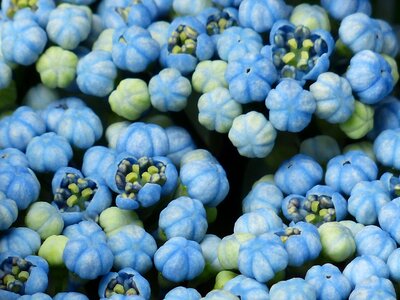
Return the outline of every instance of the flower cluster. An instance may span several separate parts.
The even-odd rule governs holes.
[[[0,8],[0,299],[62,300],[115,299],[143,300],[258,299],[397,299],[395,288],[400,281],[400,159],[400,114],[398,58],[400,47],[398,27],[371,10],[382,3],[370,0],[324,0],[311,4],[286,0],[2,0]],[[394,0],[391,8],[395,12],[398,5]]]

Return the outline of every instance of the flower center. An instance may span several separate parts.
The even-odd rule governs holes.
[[[196,49],[198,33],[195,29],[187,25],[179,25],[169,38],[168,41],[168,52],[175,54],[189,54],[194,55]]]
[[[10,6],[7,11],[7,16],[10,18],[12,18],[18,10],[25,8],[29,8],[33,11],[35,11],[38,9],[37,4],[38,0],[11,0],[10,5]]]
[[[323,223],[335,221],[336,217],[336,214],[333,202],[331,197],[324,195],[309,195],[306,200],[303,204],[303,208],[309,213],[305,217],[305,221],[314,225],[319,226]]]
[[[0,289],[5,290],[16,293],[22,295],[25,293],[25,283],[29,278],[31,270],[33,264],[21,258],[17,257],[9,257],[4,260],[0,266]]]
[[[126,24],[128,21],[128,17],[132,8],[133,5],[141,4],[143,2],[140,0],[132,0],[130,4],[128,6],[124,7],[115,7],[115,11],[119,14]]]
[[[233,18],[226,12],[222,11],[223,12],[216,13],[208,17],[207,22],[206,29],[209,36],[214,35],[222,33],[224,30],[230,27],[235,26],[237,25],[237,21]]]
[[[111,279],[107,286],[105,293],[105,297],[107,298],[111,298],[112,296],[116,294],[125,295],[139,295],[139,291],[134,280],[134,275],[129,274],[122,272],[117,274],[119,275],[115,278]]]
[[[308,73],[315,65],[320,56],[328,51],[327,43],[320,38],[312,35],[308,27],[300,25],[295,28],[295,31],[290,31],[278,30],[277,34],[275,35],[274,40],[276,46],[273,52],[273,61],[278,70],[280,70],[282,78],[296,78],[297,71]]]
[[[71,173],[66,173],[59,187],[54,195],[54,201],[58,206],[60,210],[65,211],[81,211],[85,210],[89,202],[93,197],[97,190],[97,186],[95,182],[89,179],[82,178],[75,174]]]
[[[147,183],[153,183],[162,186],[166,181],[165,168],[167,167],[161,162],[155,161],[151,158],[147,157],[142,157],[136,161],[132,159],[128,158],[122,160],[118,166],[117,174],[115,178],[118,189],[123,190],[122,197],[134,199],[141,188]]]
[[[296,235],[300,235],[301,233],[301,231],[297,228],[291,227],[289,227],[282,231],[275,233],[277,235],[281,238],[282,242],[286,242],[289,238],[290,237]]]
[[[290,214],[293,220],[296,222],[300,220],[304,220],[305,214],[304,210],[302,210],[301,204],[301,200],[295,197],[290,199],[287,206],[287,210],[288,214]]]

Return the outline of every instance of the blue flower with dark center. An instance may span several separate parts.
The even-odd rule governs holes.
[[[271,30],[270,37],[270,44],[263,48],[261,53],[265,55],[271,59],[280,73],[281,78],[293,78],[303,83],[307,80],[316,80],[318,75],[328,70],[330,63],[329,58],[334,48],[335,44],[334,40],[329,32],[321,29],[311,31],[308,27],[302,25],[296,26],[289,22],[283,20],[275,23]]]
[[[197,17],[206,27],[207,34],[211,37],[216,47],[217,43],[220,34],[222,33],[228,28],[234,26],[238,26],[238,13],[237,9],[232,7],[228,7],[222,10],[215,7],[208,7],[201,12]]]
[[[106,185],[94,178],[84,178],[80,171],[69,167],[58,169],[54,177],[52,183],[54,198],[53,204],[60,210],[66,225],[74,224],[83,220],[83,218],[95,218],[105,209],[111,205],[111,194]]]
[[[32,15],[33,19],[38,22],[40,26],[44,28],[46,26],[50,12],[57,6],[54,0],[32,0],[28,1],[24,0],[2,0],[1,6],[2,14],[8,19],[12,19],[15,15],[17,13],[22,10],[30,12],[26,15]]]
[[[317,185],[309,190],[305,197],[298,195],[290,195],[283,200],[282,207],[282,212],[287,219],[296,223],[300,221],[304,221],[312,224],[318,227],[324,223],[343,220],[347,214],[347,203],[343,196],[332,188],[328,186],[321,185]]]
[[[174,190],[177,184],[178,173],[175,167],[169,159],[165,157],[142,157],[137,159],[130,155],[122,154],[108,173],[108,184],[111,189],[119,194],[116,199],[117,206],[123,209],[128,209],[133,210],[142,207],[148,207],[153,205],[159,201],[162,196],[171,194]]]
[[[168,32],[168,44],[163,46],[160,56],[161,65],[177,69],[184,75],[194,71],[198,61],[206,60],[211,58],[214,52],[214,47],[210,47],[212,40],[207,34],[205,26],[200,21],[193,17],[181,17],[175,19],[170,25]]]
[[[149,26],[155,18],[157,14],[157,7],[153,0],[120,0],[118,1],[113,0],[109,1],[103,1],[105,2],[104,6],[105,8],[101,13],[104,23],[107,28],[112,28],[129,27],[133,25],[139,26],[145,28]]]
[[[117,294],[121,295],[132,296],[138,295],[144,297],[141,299],[149,299],[151,293],[150,286],[147,280],[143,277],[136,271],[130,268],[122,268],[118,273],[114,272],[110,272],[102,278],[100,282],[98,291],[99,297],[110,298]]]
[[[286,229],[275,232],[281,239],[288,254],[288,265],[291,266],[299,267],[303,265],[307,262],[316,259],[319,255],[322,249],[319,234],[317,229],[314,225],[303,222],[300,222],[292,227],[287,227]]]
[[[39,292],[43,292],[46,290],[48,283],[48,279],[47,275],[48,271],[48,264],[43,258],[35,256],[28,256],[24,259],[18,256],[10,254],[12,255],[5,255],[0,258],[0,298],[11,300],[19,298],[22,295],[31,295]]]

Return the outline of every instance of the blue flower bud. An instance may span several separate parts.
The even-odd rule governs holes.
[[[143,274],[150,270],[153,265],[152,259],[157,249],[157,245],[153,237],[145,231],[142,227],[133,224],[124,226],[117,232],[108,237],[107,243],[114,256],[114,268],[118,270],[129,267]]]
[[[189,197],[200,200],[205,206],[215,207],[224,200],[228,193],[229,189],[229,183],[224,169],[208,151],[204,150],[208,155],[208,157],[200,159],[198,158],[187,161],[186,160],[192,153],[198,150],[194,150],[184,155],[181,161],[180,178],[182,184],[185,188]]]
[[[400,164],[397,158],[397,146],[398,148],[397,141],[400,136],[400,130],[396,128],[394,129],[388,129],[381,132],[377,137],[374,142],[374,152],[377,159],[382,165],[392,167],[396,169],[400,169]]]
[[[40,191],[40,184],[33,171],[28,168],[19,166],[13,166],[7,164],[7,165],[0,167],[0,176],[2,179],[0,182],[0,192],[3,192],[7,198],[9,198],[15,201],[19,209],[26,209],[30,204],[38,199]]]
[[[390,234],[392,238],[396,240],[396,242],[400,242],[400,223],[396,217],[395,217],[398,212],[400,211],[400,198],[395,198],[390,202],[383,206],[378,216],[379,224],[381,228]]]
[[[241,59],[230,59],[225,73],[225,77],[229,85],[229,91],[233,98],[240,103],[259,102],[264,101],[270,91],[272,85],[278,78],[275,66],[272,61],[257,53],[247,53],[239,57]]]
[[[72,149],[70,145],[65,137],[59,136],[53,132],[49,132],[39,136],[33,138],[29,143],[26,150],[26,156],[29,162],[29,166],[35,171],[44,173],[45,172],[56,172],[59,168],[67,166],[72,157],[73,153]]]
[[[138,158],[145,156],[151,157],[156,156],[163,156],[167,154],[169,150],[169,145],[167,136],[164,129],[158,125],[154,124],[139,122],[134,122],[123,131],[120,135],[117,142],[116,148],[117,152],[127,152]],[[140,139],[140,143],[136,142]]]
[[[244,0],[240,3],[239,10],[239,18],[240,24],[244,27],[249,27],[260,33],[269,31],[277,20],[284,19],[288,18],[292,7],[286,5],[285,1],[281,0],[268,0],[264,1],[256,0]]]
[[[59,292],[54,296],[53,300],[89,300],[86,295],[76,292]]]
[[[160,212],[159,221],[159,229],[166,237],[168,239],[179,236],[183,237],[189,240],[193,240],[199,243],[204,237],[208,227],[205,209],[201,201],[187,197],[180,197],[173,200]]]
[[[0,192],[0,231],[6,230],[7,229],[11,227],[11,226],[16,220],[18,216],[18,209],[17,205],[15,201],[7,198],[3,192]]]
[[[113,263],[113,254],[107,244],[99,241],[95,242],[92,239],[83,237],[78,237],[76,238],[70,238],[65,247],[63,254],[63,258],[66,268],[83,279],[94,279],[99,276],[107,274],[111,270]]]
[[[310,189],[321,181],[323,175],[323,171],[320,165],[310,157],[302,154],[297,154],[290,159],[283,162],[276,172],[274,178],[276,184],[281,190],[283,192],[287,194],[298,194],[303,195]]]
[[[127,28],[125,27],[119,28],[114,32],[112,42],[113,42],[112,51],[112,59],[117,67],[123,70],[128,70],[135,73],[141,72],[146,70],[150,63],[154,62],[158,58],[160,50],[158,43],[154,40],[146,29],[134,25]]]
[[[21,151],[15,148],[7,148],[0,150],[0,165],[8,165],[25,167],[29,167],[29,163],[24,153]]]
[[[281,208],[283,199],[283,195],[281,191],[275,184],[267,182],[259,182],[254,185],[249,193],[245,197],[242,202],[242,207],[243,213],[247,213],[262,208],[269,208],[273,210],[277,215],[281,210]]]
[[[369,0],[321,0],[321,4],[328,12],[333,18],[337,20],[342,20],[347,16],[359,12],[369,15],[371,14],[371,5]]]
[[[396,243],[390,236],[387,231],[383,230],[379,227],[374,225],[368,225],[363,228],[355,235],[355,239],[357,250],[357,255],[371,255],[376,256],[380,258],[386,262],[389,256],[396,248]],[[386,229],[386,227],[381,225],[382,227]],[[393,232],[391,229],[389,233]]]
[[[180,282],[186,280],[191,280],[198,276],[203,271],[205,264],[200,245],[197,242],[188,240],[182,237],[174,237],[169,240],[157,250],[154,256],[154,263],[157,270],[167,279],[174,282]]]
[[[268,289],[266,285],[259,282],[251,278],[247,277],[243,275],[239,275],[225,283],[223,289],[230,292],[235,295],[239,297],[243,300],[257,299],[262,300],[260,299],[268,300],[269,298]]]
[[[271,123],[266,119],[264,115],[258,112],[253,111],[243,114],[234,119],[231,129],[229,131],[228,136],[233,145],[238,149],[239,154],[248,157],[255,157],[262,158],[267,156],[271,152],[274,145],[277,133]]]
[[[374,104],[380,101],[392,91],[393,87],[393,77],[391,73],[391,67],[380,54],[368,50],[364,50],[355,54],[350,61],[350,65],[345,75],[353,90],[357,95],[360,101],[366,104]]]
[[[253,238],[245,242],[240,246],[238,263],[239,271],[244,275],[255,279],[260,282],[266,282],[270,280],[280,271],[284,270],[288,264],[288,255],[280,238],[276,235],[272,233],[264,233]],[[262,268],[258,267],[262,264]]]
[[[379,299],[392,300],[396,299],[396,293],[394,287],[392,283],[389,279],[377,277],[378,276],[372,276],[357,284],[356,286],[350,295],[348,299],[350,300],[371,299],[377,298]]]
[[[312,94],[308,91],[303,89],[301,85],[297,81],[290,79],[284,79],[276,87],[269,92],[265,101],[265,105],[269,110],[269,119],[273,126],[280,131],[299,132],[303,130],[311,121],[312,115],[317,107],[316,102]]]
[[[347,277],[351,284],[353,288],[366,279],[372,276],[376,276],[382,278],[389,278],[389,269],[385,262],[378,257],[371,255],[362,255],[355,258],[350,262],[347,265],[343,271],[343,275]]]
[[[70,50],[76,49],[80,43],[88,38],[91,29],[92,15],[91,11],[89,7],[65,3],[62,3],[53,10],[51,11],[47,25],[46,30],[50,40],[65,49]]]
[[[373,181],[362,181],[356,184],[351,191],[350,196],[348,200],[348,209],[349,213],[355,217],[358,222],[367,225],[375,224],[378,218],[378,215],[382,207],[387,203],[391,201],[391,198],[389,192],[383,183],[378,180]]]
[[[317,294],[317,298],[323,300],[334,299],[339,300],[343,300],[347,299],[352,289],[351,285],[349,281],[341,272],[339,268],[329,263],[322,265],[316,265],[310,268],[307,272],[305,278],[306,282],[313,286]]]
[[[283,229],[283,225],[282,221],[278,215],[272,210],[268,208],[262,208],[242,215],[237,219],[234,225],[234,234],[243,233],[249,233],[255,235],[259,235],[268,232],[272,232],[279,231]]]
[[[316,292],[313,286],[311,286],[308,282],[301,278],[293,278],[288,280],[279,282],[273,285],[270,290],[270,299],[273,300],[277,299],[296,300],[317,300]]]
[[[349,195],[356,184],[361,181],[371,181],[377,179],[378,169],[376,163],[372,160],[362,151],[350,151],[342,155],[340,155],[333,158],[328,162],[327,169],[325,175],[325,183],[339,192],[343,192],[344,194]]]
[[[7,21],[2,24],[1,45],[1,50],[6,61],[26,66],[34,63],[43,51],[47,43],[47,37],[46,33],[35,20],[22,14],[21,16],[11,21]],[[19,51],[22,47],[25,51]]]
[[[176,126],[171,126],[164,129],[167,135],[169,143],[169,151],[167,157],[178,167],[180,164],[182,157],[187,153],[195,149],[196,147],[192,138],[188,131],[182,127]]]
[[[39,234],[33,230],[25,227],[12,228],[13,227],[2,233],[4,234],[2,236],[0,239],[0,253],[11,252],[22,257],[35,254],[40,247],[41,242]]]
[[[15,110],[12,115],[5,117],[0,120],[0,147],[3,148],[10,148],[8,147],[16,148],[22,151],[25,151],[26,147],[33,137],[40,135],[44,133],[46,129],[45,123],[35,111],[29,107],[25,106],[21,106]]]
[[[342,123],[348,120],[354,112],[354,102],[355,100],[352,94],[352,89],[347,79],[339,76],[337,74],[330,72],[319,74],[317,81],[310,86],[310,91],[316,101],[316,116],[329,122],[330,123]]]
[[[179,299],[194,300],[199,300],[201,299],[201,295],[196,289],[192,288],[187,288],[180,286],[177,287],[171,290],[165,295],[164,300],[175,300]]]
[[[77,76],[76,80],[79,88],[82,92],[88,95],[93,95],[99,97],[108,96],[114,88],[114,81],[117,76],[117,69],[112,60],[111,54],[105,51],[97,50],[98,51],[93,51],[79,60],[77,67]]]
[[[379,24],[376,20],[371,18],[367,15],[363,13],[356,13],[348,16],[343,19],[340,24],[339,31],[339,37],[341,41],[355,53],[359,52],[363,50],[370,50],[376,52],[382,52],[383,45],[384,41],[383,37],[383,33]]]
[[[169,111],[179,111],[185,108],[187,103],[187,100],[191,93],[192,89],[190,82],[187,78],[183,77],[178,70],[171,68],[164,68],[161,72],[150,79],[149,84],[149,89],[150,99],[153,106],[160,111],[164,112]]]
[[[247,53],[259,53],[263,45],[261,36],[255,31],[249,28],[245,28],[236,26],[226,29],[220,36],[217,42],[217,50],[219,57],[223,60],[227,61],[241,58]]]

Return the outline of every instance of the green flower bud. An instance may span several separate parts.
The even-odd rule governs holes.
[[[64,264],[63,261],[63,255],[64,249],[68,240],[69,239],[65,236],[61,235],[53,235],[49,237],[48,237],[42,244],[39,250],[38,255],[45,259],[51,267],[52,266],[61,266]]]
[[[78,61],[78,57],[72,52],[56,46],[53,46],[49,48],[41,55],[36,64],[36,69],[40,74],[41,79],[42,83],[48,87],[53,88],[64,88],[71,84],[75,77],[76,73],[76,68]]]
[[[371,107],[358,101],[355,101],[355,109],[352,116],[345,122],[339,125],[341,130],[349,137],[353,139],[359,139],[363,137],[373,128],[374,122],[374,109]]]
[[[351,230],[338,222],[329,222],[321,225],[318,229],[322,246],[322,256],[334,262],[341,262],[353,256],[356,250],[356,246],[354,238]]]
[[[25,220],[26,226],[31,229],[36,231],[40,236],[43,240],[47,238],[52,235],[56,235],[61,233],[64,227],[64,222],[60,213],[57,208],[46,202],[36,202],[31,205],[28,210]]]
[[[208,60],[198,63],[192,77],[192,85],[195,91],[201,93],[205,93],[209,92],[218,87],[228,88],[228,85],[225,79],[225,73],[227,66],[227,62],[220,60],[215,60],[213,61]]]
[[[99,224],[103,229],[107,236],[110,236],[118,232],[123,226],[133,224],[143,227],[143,223],[140,220],[138,216],[134,211],[128,210],[124,210],[117,207],[109,207],[100,214],[99,219]]]
[[[109,97],[109,101],[112,111],[118,115],[132,121],[138,119],[146,110],[150,108],[151,104],[148,89],[146,82],[140,79],[132,79],[128,78],[121,81],[116,89],[111,93]]]

